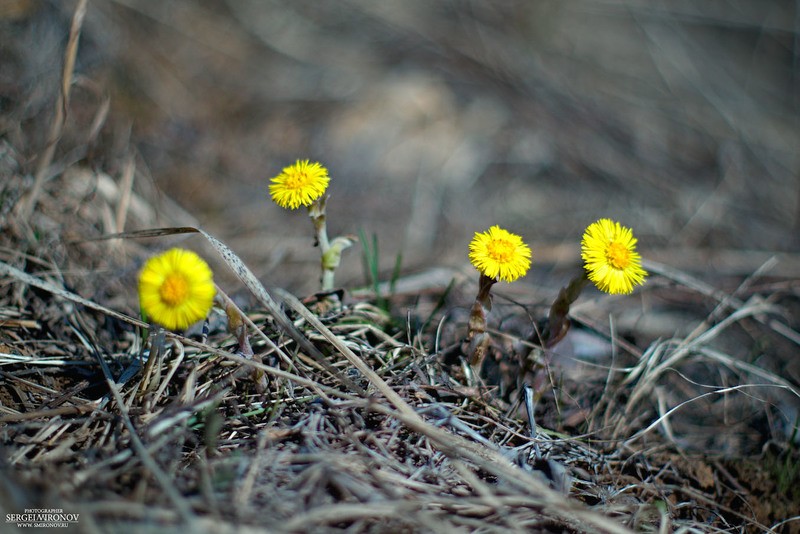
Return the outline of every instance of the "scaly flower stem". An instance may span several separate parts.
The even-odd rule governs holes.
[[[477,372],[488,350],[490,339],[487,329],[487,315],[491,311],[492,305],[490,290],[492,286],[497,282],[497,278],[491,278],[481,273],[479,283],[479,290],[470,312],[468,323],[468,336],[469,346],[467,352],[470,364]]]
[[[327,235],[326,222],[326,203],[329,195],[324,195],[311,203],[308,207],[309,216],[313,223],[315,231],[315,245],[320,247],[323,254],[330,248],[329,240]]]
[[[324,195],[311,203],[308,207],[308,212],[314,226],[315,234],[315,246],[319,246],[321,251],[321,279],[322,291],[331,291],[334,287],[334,281],[335,269],[338,264],[332,266],[330,260],[326,261],[328,257],[331,246],[327,233],[326,222],[326,202],[329,195]]]
[[[323,292],[334,290],[334,279],[335,271],[340,264],[342,251],[351,246],[354,242],[351,236],[340,236],[333,239],[329,240],[326,227],[326,216],[325,209],[328,196],[324,195],[312,203],[308,208],[310,217],[313,223],[315,231],[315,246],[319,246],[321,251],[321,283]]]
[[[550,309],[547,326],[541,337],[545,347],[552,347],[564,337],[569,329],[570,323],[568,316],[570,307],[579,297],[583,288],[590,282],[585,271],[580,275],[573,278],[567,286],[562,288]]]

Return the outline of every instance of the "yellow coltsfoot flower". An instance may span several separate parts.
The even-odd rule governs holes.
[[[317,162],[311,162],[307,160],[298,160],[296,163],[283,169],[279,175],[271,179],[269,190],[272,198],[281,208],[296,209],[301,206],[309,206],[324,194],[328,186],[330,180],[327,169]]]
[[[196,322],[206,317],[211,308],[215,293],[212,271],[204,260],[195,253],[184,249],[174,248],[147,260],[139,275],[139,295],[141,307],[148,319],[170,330],[184,329]]]
[[[494,225],[485,232],[476,232],[469,246],[469,257],[472,264],[483,274],[492,279],[498,279],[511,282],[526,274],[530,266],[531,260],[531,249],[523,242],[521,237]]]
[[[635,247],[637,240],[630,229],[622,226],[617,222],[605,218],[597,221],[588,226],[583,236],[582,243],[582,257],[588,278],[602,291],[612,294],[628,294],[632,292],[635,286],[643,284],[648,273],[641,267],[641,257],[636,251]]]

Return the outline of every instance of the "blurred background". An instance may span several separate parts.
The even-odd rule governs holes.
[[[73,91],[72,136],[58,145],[63,155],[81,142],[93,115],[79,112],[110,102],[110,115],[95,148],[83,156],[91,167],[116,166],[109,154],[135,150],[138,188],[147,181],[175,201],[157,207],[167,224],[194,222],[226,242],[268,283],[306,294],[317,289],[318,255],[305,212],[286,212],[269,201],[267,181],[297,159],[318,160],[330,170],[329,232],[378,236],[382,269],[390,271],[400,253],[406,273],[439,266],[468,270],[467,245],[473,233],[497,224],[522,235],[534,250],[534,269],[524,283],[535,284],[564,268],[577,267],[582,229],[599,217],[611,217],[634,229],[644,256],[717,281],[723,276],[747,276],[775,253],[781,255],[775,273],[798,272],[800,213],[800,1],[783,0],[507,0],[499,3],[468,0],[296,0],[289,2],[257,0],[89,0],[75,72],[85,80]],[[7,0],[0,2],[0,102],[4,117],[0,134],[28,150],[30,163],[45,144],[45,132],[26,127],[37,122],[48,124],[75,2]],[[345,287],[364,283],[358,250],[347,251],[339,281]]]

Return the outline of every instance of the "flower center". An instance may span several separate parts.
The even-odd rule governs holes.
[[[607,247],[605,252],[606,258],[609,264],[616,269],[623,270],[627,268],[631,262],[631,253],[629,249],[620,243],[615,242],[611,242]]]
[[[510,261],[516,249],[513,243],[500,239],[498,240],[493,240],[488,243],[487,248],[488,256],[499,263],[505,263]]]
[[[300,171],[296,171],[289,174],[285,183],[285,186],[290,189],[301,189],[307,186],[310,181],[309,175],[305,172]]]
[[[176,306],[183,302],[187,299],[189,292],[189,285],[187,279],[182,275],[178,273],[172,273],[166,277],[159,289],[159,293],[162,300],[169,306]]]

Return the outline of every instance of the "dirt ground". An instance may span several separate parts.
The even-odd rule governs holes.
[[[578,448],[554,457],[593,488],[573,487],[573,497],[634,529],[658,526],[662,501],[674,526],[696,525],[703,501],[728,523],[707,517],[709,531],[798,531],[800,335],[800,4],[787,1],[514,0],[494,3],[465,0],[207,1],[90,0],[83,18],[66,121],[57,143],[49,143],[75,2],[0,0],[0,199],[5,263],[17,265],[25,255],[30,275],[62,270],[66,288],[107,307],[138,318],[133,281],[146,253],[178,243],[204,252],[224,286],[242,306],[263,312],[208,242],[195,235],[131,241],[115,249],[58,248],[75,239],[168,226],[199,226],[234,250],[268,289],[280,287],[302,298],[318,290],[319,258],[305,214],[283,211],[269,200],[267,181],[297,159],[318,160],[331,171],[328,228],[335,234],[377,236],[380,279],[389,280],[399,256],[400,268],[390,313],[419,327],[420,342],[408,346],[434,357],[436,344],[457,340],[478,279],[466,256],[472,234],[497,224],[522,235],[534,252],[529,276],[498,288],[495,329],[519,340],[580,266],[579,240],[586,225],[605,216],[633,228],[651,277],[645,290],[626,298],[610,298],[592,290],[572,311],[577,330],[546,360],[555,367],[538,413],[540,426],[570,436],[591,435],[608,471],[602,471]],[[6,410],[4,441],[13,462],[45,477],[58,464],[36,461],[70,455],[21,453],[19,438],[34,435],[8,423],[37,405],[19,384],[0,391]],[[516,389],[505,359],[521,349],[505,340],[497,347],[497,368],[486,369],[498,398],[462,415],[476,428],[491,418],[517,420]],[[49,301],[24,305],[20,279],[3,274],[5,320],[46,322],[54,318]],[[369,292],[360,245],[346,251],[337,281],[358,300]],[[53,146],[52,164],[42,171],[45,195],[29,221],[17,219],[16,201],[30,191],[47,146]],[[123,327],[95,318],[110,351],[131,352],[135,342],[115,337]],[[265,421],[245,429],[224,427],[225,439],[251,438],[245,450],[252,453]],[[3,353],[13,354],[33,334],[0,332]],[[128,217],[114,218],[126,188],[133,193]],[[416,362],[386,382],[413,383]],[[77,379],[45,383],[54,392],[76,387]],[[255,525],[254,516],[243,513],[227,525]],[[515,446],[524,430],[514,427],[504,439]],[[540,529],[584,528],[561,520]],[[103,494],[101,486],[82,490],[83,500]],[[439,331],[423,320],[428,314],[442,321]],[[131,498],[145,504],[143,481]],[[53,326],[53,344],[70,331]],[[293,426],[308,415],[294,405]],[[626,485],[644,484],[626,501]],[[441,402],[456,402],[429,383]],[[681,498],[696,507],[681,517]],[[4,361],[5,380],[19,369]],[[444,358],[441,373],[457,376]],[[108,487],[126,487],[123,476]],[[23,468],[2,475],[12,481]],[[231,519],[218,509],[210,517]],[[254,494],[252,507],[267,498]],[[418,404],[425,395],[407,393]]]

